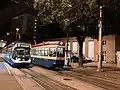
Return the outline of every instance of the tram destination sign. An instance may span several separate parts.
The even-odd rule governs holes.
[[[31,46],[27,44],[26,44],[20,44],[20,47],[26,47],[27,48]]]

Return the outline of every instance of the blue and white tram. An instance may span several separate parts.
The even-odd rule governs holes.
[[[4,60],[12,66],[16,67],[17,66],[23,66],[30,65],[31,61],[30,53],[31,45],[31,44],[23,42],[14,42],[12,43],[6,47],[5,46],[6,51],[6,55],[4,56]]]
[[[57,67],[63,67],[64,65],[65,57],[64,59],[65,55],[64,53],[65,47],[63,43],[64,42],[54,41],[49,41],[47,42],[40,43],[38,44],[32,45],[31,51],[31,55],[32,63],[38,65],[43,66],[48,68]]]

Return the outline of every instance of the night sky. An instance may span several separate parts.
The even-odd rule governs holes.
[[[13,17],[14,17],[23,13],[28,13],[34,15],[36,14],[34,9],[29,7],[25,4],[21,3],[22,4],[15,4],[17,3],[10,1],[12,0],[1,0],[0,5],[0,39],[2,39],[5,35],[6,33],[11,31],[11,22],[13,21],[11,21]],[[33,3],[32,2],[32,0],[22,0],[24,1],[28,1],[29,4]],[[15,0],[18,1],[23,1],[21,0]]]
[[[6,33],[11,31],[11,26],[12,18],[19,15],[24,13],[28,13],[36,16],[37,14],[37,13],[33,7],[29,7],[25,4],[22,3],[18,4],[14,2],[13,2],[10,0],[1,0],[0,5],[0,39],[4,39],[3,38],[6,34]],[[120,31],[119,33],[120,27],[119,23],[120,21],[120,11],[119,13],[120,7],[118,7],[118,8],[114,10],[113,8],[109,9],[107,9],[107,8],[103,10],[103,18],[104,16],[103,23],[103,28],[104,32],[109,33],[107,32],[112,33],[117,33],[120,37]],[[34,0],[14,0],[17,1],[21,1],[28,2],[30,4],[34,3],[32,1]],[[47,32],[44,30],[43,30],[43,31]],[[24,9],[26,10],[23,10]]]

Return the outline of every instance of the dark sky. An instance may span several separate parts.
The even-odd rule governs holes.
[[[25,4],[24,3],[16,4],[17,3],[10,1],[12,0],[1,0],[0,5],[0,39],[8,32],[10,32],[11,28],[11,21],[13,17],[19,15],[23,13],[29,13],[35,15],[36,14],[34,9],[29,7]],[[27,1],[30,5],[32,2],[32,0],[23,0],[23,1]],[[18,1],[22,1],[22,0],[15,0]]]

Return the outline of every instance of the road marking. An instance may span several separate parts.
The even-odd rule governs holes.
[[[10,76],[11,75],[12,75],[11,71],[7,64],[4,62],[4,64]]]

